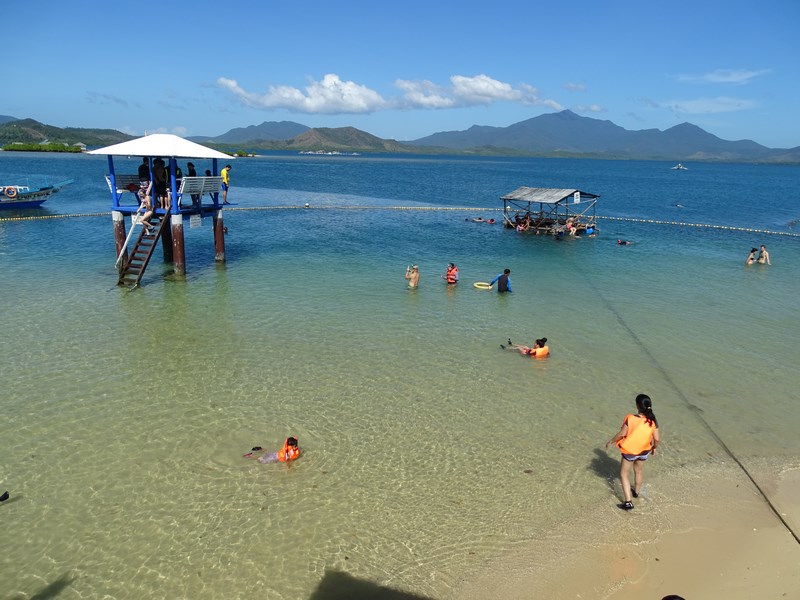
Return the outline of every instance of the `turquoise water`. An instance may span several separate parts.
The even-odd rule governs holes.
[[[4,596],[25,598],[59,589],[62,598],[309,598],[337,573],[430,598],[448,598],[498,556],[516,551],[579,514],[597,513],[585,541],[600,544],[616,522],[616,455],[598,450],[616,430],[638,392],[651,394],[664,436],[663,452],[647,469],[649,497],[641,508],[666,530],[658,516],[702,466],[711,475],[731,462],[709,427],[756,476],[768,477],[768,465],[800,462],[798,387],[798,239],[792,236],[605,220],[599,237],[554,242],[464,220],[498,208],[497,197],[519,186],[575,187],[601,195],[601,216],[703,223],[790,233],[800,210],[794,190],[800,167],[692,164],[687,172],[672,172],[665,163],[508,159],[271,156],[234,162],[230,199],[239,205],[225,212],[227,264],[214,265],[211,223],[186,230],[187,278],[176,281],[168,265],[152,263],[139,290],[117,289],[105,158],[0,154],[0,173],[76,179],[39,210],[10,216],[55,218],[0,221],[0,296],[4,341],[1,485],[13,495],[0,509],[6,539],[15,543],[0,559]],[[254,444],[276,449],[289,434],[297,435],[305,455],[293,465],[263,465],[241,458]],[[508,337],[524,342],[547,335],[554,355],[534,362],[498,348]],[[471,282],[489,280],[505,267],[511,268],[514,294],[506,297],[473,289]],[[769,246],[773,266],[742,266],[750,246]],[[458,263],[463,282],[448,290],[440,277],[449,261]],[[403,273],[410,262],[420,264],[420,290],[406,291]],[[474,207],[474,211],[417,210],[431,207]],[[133,170],[139,159],[118,162],[118,171]],[[616,238],[635,240],[633,246],[619,247]]]

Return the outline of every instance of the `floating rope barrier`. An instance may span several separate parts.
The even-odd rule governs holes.
[[[422,206],[387,206],[347,205],[325,206],[286,205],[282,206],[236,207],[226,207],[225,211],[240,212],[292,210],[362,210],[452,212],[503,212],[502,208]],[[713,224],[709,224],[626,217],[620,217],[597,215],[596,219],[601,220],[698,228],[753,233],[764,235],[792,237],[800,237],[800,233],[777,231],[762,229]],[[110,213],[79,213],[75,214],[41,215],[0,218],[0,223],[5,222],[67,218],[96,217],[106,216]]]
[[[110,213],[106,212],[102,213],[94,213],[72,214],[39,215],[32,216],[6,217],[0,218],[0,223],[5,222],[40,220],[53,219],[72,218],[109,216]]]
[[[598,215],[597,219],[616,221],[641,223],[689,227],[711,229],[715,229],[772,235],[779,235],[793,237],[800,237],[800,233],[774,231],[761,229],[721,225],[694,223],[649,219],[619,217],[603,216]]]

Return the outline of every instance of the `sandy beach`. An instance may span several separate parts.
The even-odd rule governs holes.
[[[657,507],[660,497],[639,503],[633,513],[616,515],[618,530],[599,546],[588,546],[581,541],[583,528],[596,529],[596,523],[609,518],[598,513],[615,511],[613,503],[591,515],[583,515],[574,523],[533,546],[522,549],[515,558],[493,566],[491,572],[468,584],[454,596],[465,599],[501,598],[527,600],[539,598],[560,599],[626,600],[659,599],[672,593],[688,600],[723,598],[730,600],[761,598],[800,599],[800,545],[742,471],[731,465],[729,469],[705,480],[705,487],[693,480],[691,497],[686,494],[685,501]],[[785,521],[796,534],[800,523],[800,466],[794,464],[762,486]],[[554,545],[568,546],[567,553],[555,552],[553,561],[541,560]]]

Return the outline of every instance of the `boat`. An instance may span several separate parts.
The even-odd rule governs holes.
[[[53,185],[48,185],[40,187],[31,187],[27,185],[8,185],[0,186],[0,209],[18,209],[35,208],[39,207],[53,194],[57,192],[63,187],[73,182],[73,180],[69,179]]]
[[[673,170],[688,170],[687,167],[684,166],[680,163],[679,163],[674,166],[670,168]]]

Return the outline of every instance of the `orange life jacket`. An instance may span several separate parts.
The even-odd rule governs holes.
[[[294,460],[298,458],[300,454],[300,449],[296,446],[290,446],[285,442],[284,446],[277,454],[278,461],[283,462],[288,462]]]
[[[446,274],[446,280],[448,284],[453,284],[457,283],[458,279],[458,267],[448,267]]]
[[[549,347],[546,345],[540,348],[533,348],[529,354],[533,357],[539,359],[547,358],[549,355]]]
[[[655,423],[647,421],[643,416],[630,414],[624,418],[623,424],[627,424],[628,429],[625,437],[618,441],[617,445],[623,454],[638,455],[653,449],[653,433],[656,428]]]

